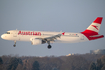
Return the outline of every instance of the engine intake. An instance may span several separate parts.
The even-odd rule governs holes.
[[[47,42],[39,39],[32,39],[31,45],[32,44],[33,45],[37,45],[46,43]]]

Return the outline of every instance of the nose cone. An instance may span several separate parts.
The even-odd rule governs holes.
[[[4,36],[5,35],[1,35],[2,40]]]
[[[8,40],[8,36],[6,34],[2,34],[1,37],[3,39]]]
[[[6,36],[4,34],[0,36],[2,37],[0,38],[5,39]]]

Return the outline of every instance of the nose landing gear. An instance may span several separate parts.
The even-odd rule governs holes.
[[[15,43],[13,46],[16,47]]]
[[[12,46],[16,47],[16,41],[14,41],[14,45]]]

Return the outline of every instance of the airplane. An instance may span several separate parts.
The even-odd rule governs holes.
[[[1,35],[1,38],[6,40],[10,40],[14,41],[14,46],[13,44],[14,48],[16,45],[16,41],[30,41],[32,45],[37,45],[46,43],[48,44],[47,48],[49,49],[53,46],[49,45],[52,43],[73,43],[82,42],[94,40],[99,39],[104,37],[104,35],[102,35],[98,34],[100,27],[103,17],[97,17],[92,23],[85,31],[78,33],[64,32],[57,32],[43,31],[32,31],[18,30],[12,30],[8,31],[4,34]]]

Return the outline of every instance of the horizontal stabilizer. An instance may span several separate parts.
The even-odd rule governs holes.
[[[94,35],[89,37],[98,37],[103,36],[104,38],[104,35]]]
[[[105,36],[103,35],[93,35],[95,36],[90,36],[90,40],[95,40],[96,39],[103,38]]]

